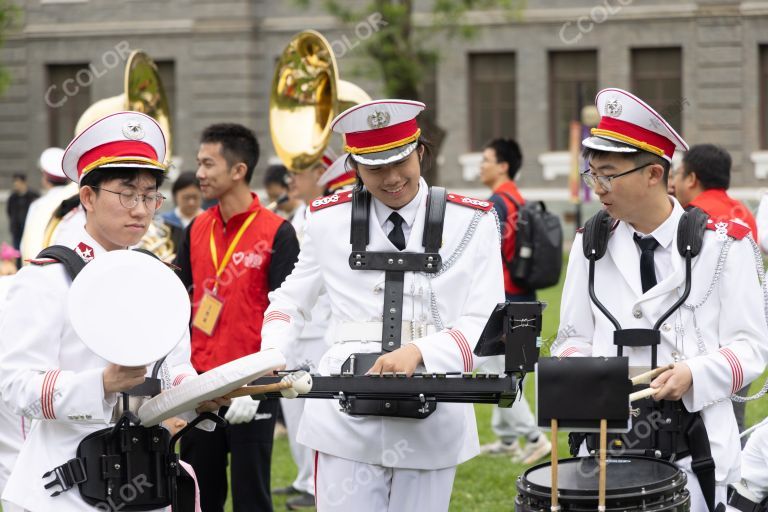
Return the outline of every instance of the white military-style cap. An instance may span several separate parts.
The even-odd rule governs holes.
[[[125,111],[108,115],[98,120],[80,133],[66,148],[62,162],[63,171],[70,180],[80,183],[84,175],[98,168],[131,168],[155,170],[166,173],[166,141],[162,129],[154,119],[142,113],[130,111]]]
[[[344,149],[357,162],[366,165],[386,165],[402,160],[411,154],[416,148],[421,131],[415,117],[425,109],[425,104],[417,101],[393,99],[371,101],[354,106],[341,113],[332,121],[331,128],[344,136]]]
[[[336,158],[326,171],[322,174],[318,180],[318,185],[322,186],[332,192],[349,185],[354,184],[357,178],[355,170],[349,166],[348,158],[349,154],[346,153]]]
[[[646,151],[661,157],[671,162],[675,150],[688,151],[688,145],[663,117],[641,99],[626,91],[615,88],[606,88],[597,93],[595,102],[600,116],[600,121],[597,127],[591,130],[591,136],[583,140],[583,146],[600,151],[631,153]]]
[[[50,181],[56,183],[63,183],[67,181],[67,177],[64,173],[62,167],[62,160],[64,153],[63,149],[56,147],[51,147],[46,149],[42,152],[38,162],[38,166],[40,170],[46,177]]]

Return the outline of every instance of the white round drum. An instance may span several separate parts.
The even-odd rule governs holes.
[[[198,376],[187,377],[177,386],[161,393],[143,404],[138,411],[138,416],[145,427],[153,426],[164,420],[195,409],[199,403],[216,398],[221,397],[278,368],[285,365],[285,360],[282,354],[277,350],[267,350],[243,357],[212,369]]]
[[[86,346],[100,357],[112,363],[124,366],[143,366],[151,364],[166,356],[183,338],[188,328],[191,308],[188,294],[181,281],[167,265],[149,255],[130,250],[116,250],[102,254],[86,265],[73,282],[68,294],[68,311],[74,330]]]

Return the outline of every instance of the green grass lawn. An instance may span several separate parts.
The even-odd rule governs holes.
[[[518,464],[513,464],[508,457],[498,456],[479,456],[459,466],[454,484],[450,511],[496,511],[513,510],[516,478],[527,468]],[[293,481],[296,471],[288,449],[287,441],[283,438],[276,441],[274,449],[272,472],[272,488],[287,486]],[[560,298],[562,287],[561,283],[556,286],[539,292],[539,299],[548,303],[544,316],[543,339],[552,341],[556,333],[559,320]],[[494,441],[495,437],[490,428],[492,405],[475,405],[481,444]],[[751,425],[768,416],[768,400],[763,399],[749,403],[747,407],[747,426]],[[559,433],[559,458],[568,457],[567,433]],[[534,403],[533,379],[527,379],[525,389],[526,397],[532,407]],[[752,385],[752,393],[756,392],[768,376],[768,371]],[[274,502],[275,510],[284,510],[285,498],[276,498]],[[547,349],[543,355],[548,355]]]

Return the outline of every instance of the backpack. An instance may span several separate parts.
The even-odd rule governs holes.
[[[556,285],[559,281],[562,266],[563,252],[563,236],[561,223],[559,217],[549,212],[543,201],[531,201],[521,205],[509,193],[501,192],[501,194],[511,201],[517,209],[515,248],[515,252],[511,260],[507,260],[502,253],[502,258],[513,281],[521,287],[532,290],[545,288]]]

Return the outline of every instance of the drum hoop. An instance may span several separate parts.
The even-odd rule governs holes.
[[[677,473],[666,479],[632,487],[615,488],[606,490],[606,499],[611,500],[629,499],[642,497],[648,501],[655,497],[670,494],[676,489],[684,490],[687,480],[685,473],[673,463],[663,460],[647,457],[633,456],[621,457],[621,459],[640,460],[646,460],[670,466],[676,469]],[[525,471],[517,480],[518,492],[532,497],[550,499],[552,488],[530,482],[527,477],[530,473],[540,469],[552,467],[550,463],[546,462],[532,467]],[[577,503],[596,499],[598,494],[597,489],[591,490],[567,489],[559,488],[560,501],[564,503]],[[577,461],[585,457],[577,458],[560,459],[560,466],[571,461]]]

